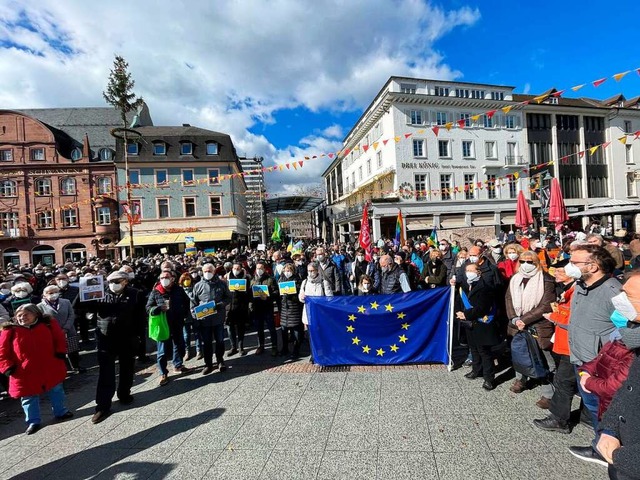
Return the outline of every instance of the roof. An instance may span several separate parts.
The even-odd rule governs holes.
[[[607,215],[626,212],[631,212],[635,211],[640,212],[640,203],[638,202],[627,200],[610,199],[601,202],[589,205],[587,209],[583,211],[570,214],[569,217],[573,217],[593,215],[600,215],[605,214]]]
[[[548,105],[553,107],[562,106],[589,108],[597,107],[604,108],[601,101],[587,98],[568,98],[560,96],[558,97],[553,97],[559,99],[557,104],[540,103],[539,105],[542,106]],[[539,96],[537,95],[513,94],[513,102],[520,103],[526,101],[532,101]],[[530,105],[538,105],[535,101]],[[549,95],[545,93],[541,95]]]
[[[324,200],[323,198],[303,196],[291,196],[287,197],[279,197],[266,200],[265,205],[265,210],[267,214],[270,213],[295,211],[302,212],[309,212],[321,205]]]

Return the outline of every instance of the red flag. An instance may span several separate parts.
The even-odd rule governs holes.
[[[408,134],[404,134],[405,139],[410,138],[408,137],[412,136],[412,133],[406,133]]]
[[[634,135],[634,141],[640,137],[640,130],[639,130],[635,132]]]
[[[366,153],[369,148],[369,145],[363,145],[363,147],[362,147],[364,152]]]
[[[555,97],[560,97],[564,92],[564,90],[560,90],[562,91],[558,91],[551,94],[550,96]]]
[[[457,121],[457,123],[460,128],[464,128],[466,123],[466,121],[465,119],[461,119]]]
[[[488,112],[486,113],[488,114],[486,114],[488,118],[492,118],[495,114],[497,111],[498,110],[493,110]]]
[[[385,145],[386,147],[386,145],[389,140],[388,139],[384,139],[383,141],[383,145]]]
[[[436,137],[437,137],[439,132],[439,128],[438,126],[434,126],[433,128],[432,126],[432,130]]]
[[[607,80],[607,78],[606,77],[592,82],[593,86],[597,88],[599,86]]]
[[[368,208],[370,204],[366,203],[363,210],[363,215],[361,220],[361,224],[358,241],[359,246],[363,248],[365,252],[365,260],[370,261],[372,260],[372,243],[370,234],[370,230],[368,218]]]

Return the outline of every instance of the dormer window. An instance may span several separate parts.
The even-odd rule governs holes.
[[[112,151],[108,148],[103,148],[99,150],[99,156],[100,160],[107,161],[111,160],[112,158]],[[136,145],[137,147],[137,144],[133,144]]]
[[[214,142],[208,142],[206,145],[206,154],[209,155],[218,155],[218,144]]]
[[[136,142],[128,142],[127,147],[127,154],[130,155],[138,155],[139,153],[139,144]]]
[[[153,154],[156,155],[166,155],[166,143],[162,142],[155,142],[153,145]]]
[[[77,161],[81,159],[82,157],[82,153],[81,149],[76,147],[76,148],[73,149],[71,153],[71,158],[73,161]]]
[[[190,142],[182,142],[181,145],[181,155],[192,155],[193,153],[193,144]]]

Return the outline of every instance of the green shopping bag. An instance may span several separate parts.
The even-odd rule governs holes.
[[[166,341],[170,336],[170,332],[166,312],[162,311],[156,315],[149,315],[149,323],[148,327],[149,333],[149,338],[155,341]]]

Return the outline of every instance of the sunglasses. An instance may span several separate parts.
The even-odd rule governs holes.
[[[520,260],[520,263],[523,264],[534,264],[536,263],[532,260]]]

